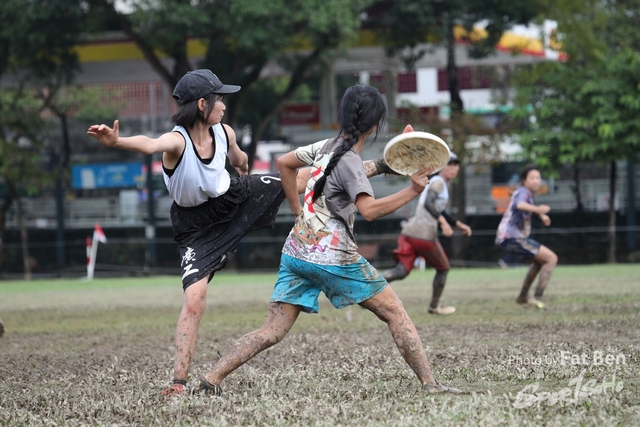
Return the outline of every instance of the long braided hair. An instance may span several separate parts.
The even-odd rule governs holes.
[[[355,85],[348,88],[344,94],[338,112],[338,116],[341,127],[337,138],[344,136],[343,143],[333,155],[326,168],[322,177],[317,180],[314,186],[313,197],[312,201],[315,202],[322,192],[328,177],[344,154],[348,152],[358,141],[361,136],[367,133],[375,126],[374,142],[377,137],[380,129],[386,118],[387,110],[382,96],[378,90],[371,86]]]

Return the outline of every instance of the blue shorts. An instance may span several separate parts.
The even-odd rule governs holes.
[[[339,309],[367,300],[380,292],[387,286],[387,282],[377,270],[363,257],[356,263],[345,265],[323,265],[306,262],[282,253],[278,277],[271,300],[271,302],[282,302],[303,307],[302,311],[309,313],[318,313],[318,297],[321,290],[334,306]]]
[[[522,260],[529,260],[538,254],[541,244],[533,239],[527,238],[512,238],[510,239],[505,239],[501,244],[502,249],[511,254]]]

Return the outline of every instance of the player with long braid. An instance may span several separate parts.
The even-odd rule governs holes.
[[[379,319],[386,322],[402,356],[418,377],[424,390],[429,392],[458,391],[435,381],[419,336],[402,303],[383,277],[358,252],[353,230],[356,211],[360,212],[366,220],[370,221],[393,212],[419,195],[428,182],[428,168],[411,175],[411,185],[395,194],[376,200],[359,154],[369,136],[376,135],[386,116],[386,107],[380,92],[369,86],[355,85],[346,90],[339,108],[340,131],[338,136],[297,149],[279,158],[282,185],[296,220],[283,248],[279,274],[264,325],[236,341],[201,381],[195,392],[221,395],[220,383],[232,372],[260,352],[281,341],[294,324],[300,312],[318,313],[318,295],[322,291],[337,309],[357,303],[373,312]],[[297,169],[311,165],[311,172],[307,182],[303,206],[300,202],[296,182]],[[412,130],[408,125],[404,132]]]

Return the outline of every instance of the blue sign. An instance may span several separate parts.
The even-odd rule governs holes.
[[[72,184],[74,189],[122,188],[135,187],[144,181],[141,162],[131,162],[129,163],[85,164],[72,166]]]

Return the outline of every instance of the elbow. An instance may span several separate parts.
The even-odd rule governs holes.
[[[362,216],[367,222],[371,222],[378,218],[379,217],[372,212],[360,212]]]

